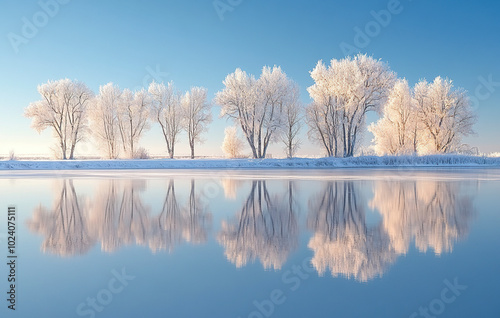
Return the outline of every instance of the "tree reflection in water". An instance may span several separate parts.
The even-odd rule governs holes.
[[[458,183],[439,181],[380,181],[374,183],[374,197],[368,206],[379,211],[382,216],[382,222],[374,227],[367,227],[365,217],[366,200],[362,196],[353,181],[345,181],[329,182],[321,195],[309,201],[310,212],[307,225],[315,233],[309,242],[309,246],[314,252],[312,263],[320,275],[329,270],[334,277],[340,275],[362,281],[366,281],[382,275],[395,260],[398,255],[406,253],[412,240],[420,251],[424,252],[431,248],[437,254],[451,251],[454,243],[468,234],[468,227],[475,212],[472,202],[472,196],[461,191]]]
[[[334,276],[343,275],[349,278],[353,277],[358,280],[366,281],[378,275],[381,276],[388,266],[395,261],[396,255],[389,247],[389,238],[381,227],[366,227],[365,212],[366,201],[359,192],[355,183],[351,181],[340,181],[338,182],[329,182],[326,186],[324,192],[319,197],[310,200],[309,205],[310,214],[308,220],[308,226],[315,233],[307,245],[315,252],[311,262],[321,276],[328,268]]]
[[[190,192],[187,204],[182,206],[178,203],[175,192],[174,181],[170,180],[167,191],[161,211],[159,215],[151,220],[151,234],[149,242],[149,246],[153,252],[160,250],[171,250],[183,240],[194,244],[198,244],[206,242],[208,234],[208,230],[211,226],[211,215],[207,210],[206,204],[204,205],[195,191],[195,181],[191,180]]]
[[[54,202],[53,208],[49,210],[41,206],[37,207],[33,213],[32,219],[27,221],[27,226],[31,231],[46,236],[41,248],[43,252],[64,256],[83,254],[89,251],[95,241],[87,223],[84,212],[87,207],[86,206],[83,199],[78,197],[75,191],[72,180],[66,179],[62,179],[56,186],[56,191],[59,195]]]
[[[292,190],[293,186],[290,181],[287,194],[281,196],[269,194],[265,180],[252,181],[252,185],[249,195],[240,211],[233,220],[229,222],[223,221],[222,228],[217,237],[218,241],[225,249],[225,254],[229,261],[233,263],[238,267],[242,267],[250,261],[260,260],[265,269],[280,269],[289,255],[297,246],[298,234],[298,228]]]
[[[363,194],[367,183],[349,180],[328,181],[319,195],[306,198],[297,195],[294,181],[287,181],[286,185],[269,190],[265,180],[252,180],[248,195],[233,218],[222,222],[216,239],[223,247],[226,258],[238,268],[259,260],[265,269],[281,269],[292,251],[297,248],[299,232],[297,216],[300,200],[308,200],[307,226],[314,233],[307,244],[314,254],[311,262],[321,276],[328,271],[334,276],[342,276],[362,281],[367,281],[383,274],[396,260],[399,255],[407,253],[412,241],[420,252],[431,250],[436,254],[451,252],[456,241],[466,236],[475,211],[473,203],[474,191],[464,192],[464,182],[417,180],[373,181],[374,196],[368,203]],[[171,251],[181,243],[201,244],[207,241],[213,219],[207,201],[201,199],[194,178],[190,182],[186,200],[178,201],[175,179],[167,180],[164,196],[157,213],[151,213],[151,208],[142,201],[147,184],[145,180],[101,180],[94,198],[85,200],[78,194],[71,178],[58,181],[53,208],[37,207],[26,224],[30,230],[43,236],[42,251],[62,256],[85,254],[98,242],[102,251],[111,252],[128,245],[148,246],[152,252]],[[376,210],[383,218],[376,226],[367,226],[366,208]],[[225,185],[234,199],[241,181],[233,183],[226,180]]]
[[[432,249],[436,254],[452,251],[454,242],[467,235],[472,218],[475,213],[473,203],[473,196],[462,190],[463,183],[442,181],[422,181],[376,182],[374,186],[375,190],[374,198],[368,205],[380,212],[383,218],[384,229],[391,239],[392,247],[399,253],[407,253],[411,240],[415,240],[415,246],[422,252]]]
[[[189,199],[181,204],[178,203],[175,192],[175,180],[169,180],[162,209],[158,215],[154,216],[150,214],[150,208],[143,203],[142,194],[146,188],[146,182],[142,180],[106,180],[101,183],[93,200],[84,201],[78,197],[72,179],[63,179],[61,189],[56,190],[57,196],[54,203],[54,208],[50,210],[40,206],[34,211],[31,219],[27,221],[28,228],[33,232],[40,234],[45,237],[42,247],[42,251],[62,256],[85,254],[96,242],[100,242],[102,251],[111,252],[127,245],[148,245],[153,252],[164,250],[172,251],[175,246],[183,241],[195,244],[202,243],[207,240],[207,234],[211,225],[211,214],[196,193],[194,179],[191,183]]]

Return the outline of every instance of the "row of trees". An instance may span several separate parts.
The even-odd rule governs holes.
[[[313,101],[307,108],[307,121],[310,127],[309,136],[321,144],[328,156],[336,156],[349,157],[354,155],[365,128],[366,114],[370,111],[376,111],[384,115],[377,123],[370,125],[369,129],[374,135],[375,151],[379,154],[415,154],[444,153],[456,151],[462,146],[461,138],[473,133],[472,127],[477,119],[471,108],[470,101],[463,89],[454,89],[451,80],[438,77],[431,83],[422,80],[411,90],[406,79],[398,79],[386,63],[363,55],[358,55],[353,58],[349,57],[341,60],[332,60],[330,66],[326,66],[320,61],[310,75],[316,83],[307,89]]]
[[[460,149],[462,137],[473,133],[472,127],[476,119],[465,91],[454,88],[451,80],[438,77],[431,84],[422,79],[411,90],[406,79],[398,79],[386,62],[360,54],[339,60],[333,59],[327,67],[321,60],[310,73],[315,83],[307,89],[312,101],[306,108],[300,101],[298,85],[285,74],[280,67],[264,67],[259,78],[238,69],[223,80],[224,88],[216,94],[214,102],[222,107],[220,116],[233,120],[242,132],[254,158],[265,158],[269,145],[281,141],[287,157],[294,157],[300,145],[299,133],[305,120],[309,128],[309,138],[321,146],[328,157],[351,157],[355,155],[366,128],[366,114],[375,110],[383,117],[368,128],[374,135],[375,150],[379,154],[408,154],[447,153]],[[121,155],[134,157],[138,141],[153,120],[161,127],[169,155],[172,159],[180,131],[187,132],[192,159],[196,144],[212,119],[206,89],[195,87],[184,94],[179,93],[172,84],[151,83],[149,88],[133,92],[127,89],[123,90],[110,83],[100,87],[97,97],[85,84],[66,79],[39,85],[38,90],[43,100],[31,104],[26,110],[25,116],[33,118],[33,127],[39,131],[52,127],[60,145],[62,159],[73,158],[75,145],[89,134],[97,140],[100,147],[108,158],[116,158]],[[228,157],[238,157],[244,143],[238,139],[236,127],[227,128],[223,148]]]
[[[202,141],[201,137],[212,119],[211,112],[211,105],[207,100],[207,89],[199,87],[194,87],[183,95],[175,88],[173,83],[163,84],[152,82],[147,90],[143,89],[133,92],[128,89],[121,89],[112,83],[101,86],[96,96],[84,83],[65,79],[55,81],[50,81],[37,87],[42,99],[29,105],[25,111],[25,116],[33,119],[32,126],[39,132],[51,127],[58,142],[59,154],[62,159],[73,159],[76,144],[88,137],[95,139],[99,148],[107,158],[127,157],[131,158],[136,156],[138,150],[137,145],[144,132],[150,128],[152,122],[158,123],[161,127],[170,157],[173,158],[178,135],[184,130],[187,134],[192,158],[194,158],[196,143]]]
[[[398,78],[385,62],[361,54],[339,60],[333,59],[327,67],[321,60],[311,72],[314,84],[307,89],[312,101],[305,109],[300,103],[297,85],[286,76],[279,67],[264,68],[259,80],[239,69],[227,76],[224,82],[225,88],[217,94],[216,103],[222,106],[221,115],[234,119],[242,130],[255,158],[263,158],[270,143],[280,139],[285,145],[285,151],[288,157],[293,157],[300,143],[298,138],[304,111],[310,139],[318,143],[323,149],[327,156],[350,157],[355,155],[366,128],[366,114],[371,111],[382,113],[384,117],[369,127],[374,136],[375,149],[378,154],[415,154],[446,153],[460,150],[462,137],[473,133],[472,127],[476,120],[466,93],[461,89],[454,89],[451,80],[438,77],[431,84],[422,79],[411,91],[406,80]],[[227,129],[223,149],[231,156],[235,156],[241,146],[236,137],[234,129]]]
[[[375,124],[370,125],[369,129],[374,135],[375,149],[378,154],[390,154],[394,155],[418,153],[422,154],[431,153],[446,153],[460,148],[461,136],[466,136],[473,133],[472,125],[476,122],[476,117],[472,110],[466,93],[462,90],[454,90],[451,80],[438,77],[430,84],[424,80],[418,82],[412,90],[405,79],[398,80],[390,92],[389,99],[383,108],[383,117]]]

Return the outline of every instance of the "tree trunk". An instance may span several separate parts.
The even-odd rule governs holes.
[[[250,144],[252,150],[253,156],[253,158],[257,159],[258,157],[257,151],[254,144]]]
[[[130,149],[131,147],[130,152],[131,152],[130,155],[131,159],[134,159],[134,143],[132,138],[131,140],[131,144]]]
[[[74,159],[74,153],[75,147],[76,145],[74,144],[71,146],[70,155],[69,159],[72,160]]]
[[[338,157],[338,141],[336,136],[334,136],[334,148],[335,146],[334,152],[334,156],[337,157]]]
[[[61,143],[62,159],[65,160],[67,159],[66,155],[66,151],[64,143]]]

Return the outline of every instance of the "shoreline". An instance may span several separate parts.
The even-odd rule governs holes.
[[[151,170],[187,169],[200,170],[210,169],[217,170],[240,169],[323,169],[346,168],[429,168],[438,167],[448,168],[452,167],[461,168],[477,167],[488,168],[500,167],[500,157],[485,157],[458,155],[430,155],[426,156],[366,156],[346,158],[303,158],[281,159],[125,159],[103,160],[8,160],[0,161],[0,171],[41,170]]]

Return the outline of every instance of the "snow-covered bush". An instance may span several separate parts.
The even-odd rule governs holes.
[[[150,156],[148,150],[142,147],[141,147],[135,151],[133,157],[133,159],[150,159]]]
[[[17,160],[17,158],[15,154],[15,152],[13,149],[9,151],[9,160]]]
[[[227,158],[236,158],[240,157],[240,154],[243,147],[243,143],[242,141],[238,136],[236,127],[227,127],[225,130],[225,137],[222,145],[222,149],[225,154]]]

